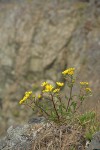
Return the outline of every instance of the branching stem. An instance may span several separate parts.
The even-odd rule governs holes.
[[[51,98],[53,105],[55,111],[59,122],[59,119],[60,121],[59,115],[56,108],[53,97],[52,93],[51,96]]]
[[[50,116],[43,108],[35,103],[35,105],[39,108],[48,116]]]
[[[72,83],[73,77],[71,75],[71,83],[70,94],[67,106],[66,111],[67,113],[70,103],[70,102],[72,98],[72,92],[73,84]]]

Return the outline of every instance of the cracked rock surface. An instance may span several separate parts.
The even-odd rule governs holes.
[[[41,117],[42,118],[33,118],[31,121],[31,123],[23,125],[17,126],[12,126],[8,128],[6,136],[0,140],[0,150],[19,150],[17,149],[22,150],[31,150],[32,148],[32,142],[36,137],[37,132],[40,127],[43,127],[43,120],[45,120]]]
[[[55,81],[59,81],[62,77],[61,72],[65,69],[69,67],[75,67],[79,76],[80,76],[79,80],[84,81],[88,81],[92,90],[94,94],[87,102],[83,109],[86,108],[87,109],[95,107],[99,112],[99,107],[100,93],[98,89],[100,89],[100,0],[28,0],[0,0],[0,135],[6,131],[9,126],[14,125],[18,122],[22,123],[34,114],[28,109],[24,110],[24,106],[19,107],[18,102],[23,96],[25,91],[32,89],[34,83],[34,90],[39,93],[41,82],[45,80],[49,80],[54,83]]]
[[[86,149],[89,150],[100,150],[100,131],[96,133],[93,135],[93,138],[88,148]]]
[[[28,124],[17,126],[12,126],[8,128],[6,135],[4,138],[0,139],[0,150],[33,150],[33,143],[35,139],[37,143],[38,141],[38,137],[41,137],[42,135],[42,139],[43,141],[43,136],[45,140],[45,136],[49,142],[49,138],[49,136],[48,136],[46,137],[45,132],[47,130],[49,133],[50,135],[50,129],[52,132],[52,137],[54,136],[57,141],[56,137],[58,135],[59,138],[59,131],[65,134],[66,134],[67,138],[68,138],[66,142],[68,142],[68,139],[70,144],[67,143],[67,150],[69,145],[69,148],[72,145],[76,146],[76,150],[84,150],[85,145],[86,141],[82,133],[78,133],[80,132],[75,130],[70,126],[65,126],[57,127],[57,129],[54,125],[54,127],[50,124],[46,124],[45,121],[46,120],[42,117],[38,117],[36,118],[32,118],[29,122]],[[93,135],[93,138],[88,147],[86,150],[100,150],[100,132],[98,132]],[[60,150],[58,146],[57,150]],[[69,140],[74,139],[71,141]],[[46,142],[41,141],[44,143]],[[64,138],[62,141],[63,142]],[[51,140],[53,140],[52,138]],[[48,141],[48,145],[49,143]],[[63,136],[62,137],[63,139]],[[76,141],[73,141],[74,140]],[[37,144],[38,146],[38,143]]]

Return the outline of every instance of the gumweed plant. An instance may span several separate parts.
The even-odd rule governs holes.
[[[33,92],[35,91],[27,91],[24,96],[19,102],[19,104],[28,106],[29,107],[34,111],[36,108],[48,121],[52,121],[55,123],[60,125],[66,123],[64,124],[70,123],[76,119],[77,117],[78,122],[81,124],[85,122],[84,119],[84,118],[88,119],[85,117],[83,117],[83,118],[77,115],[78,114],[78,110],[81,106],[86,98],[90,96],[91,96],[92,92],[88,82],[81,82],[77,84],[80,86],[78,94],[73,94],[73,89],[76,83],[75,70],[75,68],[70,68],[65,70],[62,73],[62,75],[65,81],[64,83],[59,81],[54,84],[56,85],[53,85],[47,82],[46,81],[41,84],[41,91],[38,95]],[[62,90],[65,85],[69,88],[69,95],[67,96],[65,96],[66,103],[64,103],[61,93]],[[76,100],[75,98],[76,96]]]

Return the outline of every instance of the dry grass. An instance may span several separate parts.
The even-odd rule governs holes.
[[[32,148],[34,150],[77,150],[79,149],[84,150],[85,148],[85,143],[86,143],[82,132],[77,130],[73,127],[69,126],[64,126],[66,125],[58,127],[52,124],[49,125],[47,127],[47,125],[38,132],[37,137],[33,143]]]

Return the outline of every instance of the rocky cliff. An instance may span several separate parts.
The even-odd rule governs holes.
[[[96,132],[93,136],[91,142],[87,141],[84,137],[84,132],[79,131],[79,128],[78,130],[71,126],[65,125],[58,127],[51,123],[50,124],[45,122],[45,120],[43,117],[40,117],[36,118],[32,118],[32,119],[29,123],[22,125],[10,126],[7,131],[6,136],[0,139],[0,150],[38,150],[36,149],[43,150],[51,149],[54,150],[69,150],[74,147],[75,149],[76,150],[100,150],[100,132]]]
[[[87,103],[86,107],[90,106],[92,107],[97,103],[96,110],[99,104],[100,90],[100,81],[99,77],[100,73],[100,1],[96,0],[65,0],[34,0],[26,1],[20,0],[18,1],[6,0],[0,2],[0,107],[1,105],[0,112],[1,112],[0,119],[1,132],[11,124],[15,124],[16,120],[19,121],[23,121],[29,117],[32,112],[28,110],[23,111],[23,107],[19,108],[18,102],[23,95],[24,91],[33,87],[34,83],[34,90],[38,89],[37,85],[39,85],[42,80],[47,80],[56,81],[61,78],[61,71],[68,67],[74,67],[78,70],[76,74],[80,74],[82,80],[89,81],[93,91],[94,91],[93,96]]]

